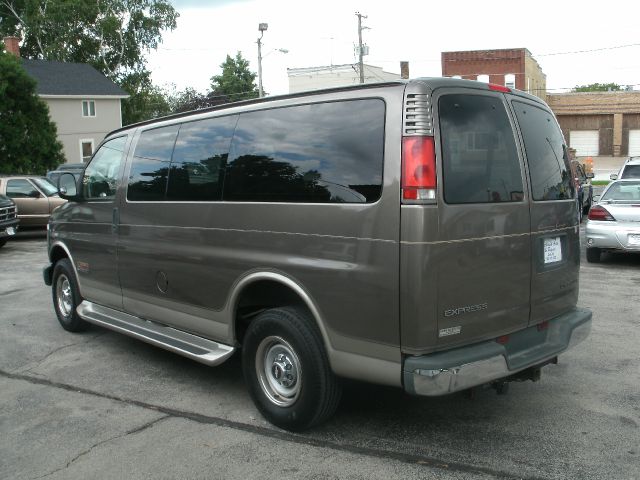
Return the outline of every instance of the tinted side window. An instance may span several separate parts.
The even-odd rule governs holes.
[[[445,201],[450,204],[522,201],[523,197],[523,185],[520,164],[513,131],[504,105],[500,98],[487,96],[463,94],[444,95],[439,101],[440,133],[441,137]]]
[[[338,203],[363,203],[376,201],[381,196],[383,161],[385,104],[382,100],[368,99],[280,108],[241,114],[234,134],[224,186],[224,199],[236,201]]]
[[[84,198],[91,199],[112,200],[115,196],[117,188],[120,182],[120,170],[124,160],[124,148],[126,143],[127,137],[123,136],[108,141],[103,144],[95,154],[84,172],[82,182],[82,189]]]
[[[532,195],[534,200],[551,200],[568,199],[574,197],[574,188],[571,179],[567,150],[562,134],[552,114],[544,109],[514,100],[513,104],[523,137],[532,185]]]
[[[127,200],[150,201],[164,200],[166,191],[167,179],[171,157],[179,128],[178,124],[165,127],[143,131],[140,136],[136,146],[129,176],[127,196]]]
[[[23,179],[7,180],[6,194],[8,197],[15,198],[37,198],[40,194],[36,188],[28,181]]]
[[[238,116],[226,116],[228,117],[213,118],[187,123],[182,125],[179,132],[170,166],[167,194],[167,200],[201,201],[221,200],[222,194],[222,180],[234,127]]]

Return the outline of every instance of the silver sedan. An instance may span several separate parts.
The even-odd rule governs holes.
[[[640,180],[636,179],[612,181],[606,188],[597,203],[590,209],[586,228],[587,252],[587,262],[599,262],[603,251],[640,252]]]

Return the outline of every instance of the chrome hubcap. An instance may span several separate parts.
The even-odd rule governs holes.
[[[58,308],[62,315],[66,317],[69,316],[72,311],[73,307],[73,299],[71,287],[70,283],[66,275],[62,274],[58,277],[56,284],[56,296],[57,300]]]
[[[278,406],[283,407],[292,405],[298,398],[301,386],[301,368],[299,359],[290,344],[280,337],[271,336],[262,340],[256,352],[256,371],[262,389],[271,402]]]

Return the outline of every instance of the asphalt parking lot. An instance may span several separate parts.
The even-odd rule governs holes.
[[[58,324],[52,308],[50,290],[42,283],[41,268],[47,263],[44,238],[18,238],[0,250],[0,479],[170,478],[387,479],[391,478],[480,479],[640,479],[640,256],[604,255],[602,264],[587,264],[582,254],[580,304],[594,312],[591,338],[560,357],[560,364],[544,367],[541,381],[512,384],[508,395],[498,395],[492,390],[481,391],[472,399],[463,394],[433,399],[407,396],[399,390],[349,383],[336,416],[328,423],[303,435],[279,431],[261,418],[246,392],[237,356],[218,368],[207,367],[124,336],[94,326],[82,334],[67,334]]]

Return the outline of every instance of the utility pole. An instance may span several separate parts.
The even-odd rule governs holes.
[[[363,55],[362,32],[362,18],[367,18],[367,16],[363,15],[359,12],[355,13],[358,18],[358,31],[359,45],[358,49],[359,53],[359,61],[360,83],[363,84],[364,82],[364,72]]]
[[[262,60],[261,45],[262,47],[261,41],[265,31],[269,28],[267,23],[260,23],[259,26],[260,36],[257,40],[258,50],[258,72],[259,94],[259,98],[262,98],[264,95],[262,80]]]

